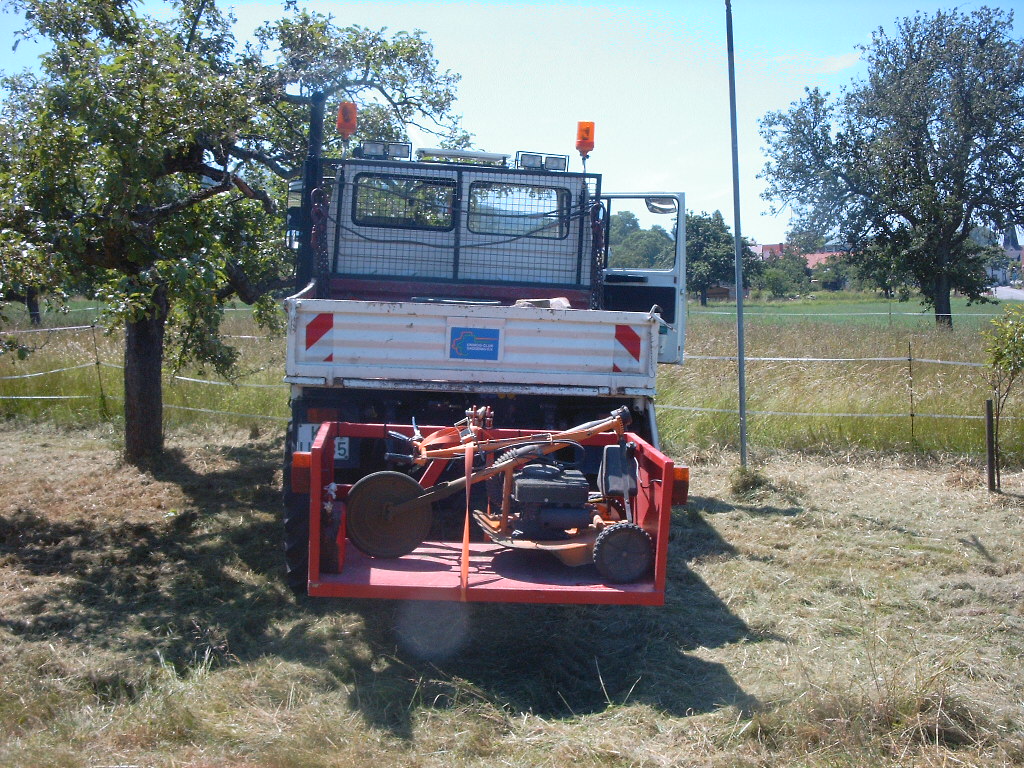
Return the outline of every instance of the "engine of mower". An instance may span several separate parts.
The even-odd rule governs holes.
[[[591,524],[595,513],[593,506],[588,504],[590,489],[586,478],[580,470],[566,468],[555,461],[527,465],[514,474],[511,513],[518,518],[512,537],[539,541],[562,540],[568,538],[567,530],[583,528]]]

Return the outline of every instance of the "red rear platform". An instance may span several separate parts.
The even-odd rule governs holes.
[[[663,605],[666,576],[668,535],[672,495],[673,461],[631,432],[626,437],[636,444],[639,469],[638,494],[633,503],[637,522],[650,534],[655,546],[654,571],[650,579],[628,584],[604,584],[593,564],[570,568],[548,552],[509,549],[492,543],[473,543],[469,545],[468,579],[462,583],[462,542],[427,541],[408,555],[393,559],[370,558],[344,538],[344,500],[333,503],[341,507],[342,523],[339,533],[338,572],[330,573],[320,571],[321,510],[325,508],[325,489],[333,480],[333,437],[342,436],[385,439],[388,429],[412,435],[411,426],[327,422],[322,425],[311,450],[310,473],[310,546],[308,592],[311,596],[499,602]],[[491,437],[500,438],[538,433],[518,430],[489,430]],[[615,434],[601,434],[585,443],[593,446],[615,443]],[[343,500],[348,488],[342,485],[337,496]]]

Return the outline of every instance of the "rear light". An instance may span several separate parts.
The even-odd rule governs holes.
[[[339,412],[336,408],[309,408],[307,411],[306,421],[309,423],[319,424],[328,421],[333,421],[338,420]]]
[[[311,477],[310,471],[311,465],[311,453],[306,451],[300,452],[292,452],[290,472],[290,484],[292,493],[307,493],[310,491]]]
[[[673,506],[686,504],[688,500],[688,491],[690,475],[690,470],[688,466],[675,466],[673,469],[673,479],[672,502]]]

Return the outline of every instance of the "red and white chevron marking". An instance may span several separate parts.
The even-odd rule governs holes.
[[[639,373],[641,369],[641,356],[643,343],[641,335],[629,325],[615,325],[615,343],[613,349],[613,372]]]
[[[321,313],[314,316],[305,327],[305,354],[307,361],[326,362],[333,362],[333,313]]]

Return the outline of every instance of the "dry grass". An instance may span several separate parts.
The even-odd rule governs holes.
[[[760,322],[747,329],[745,349],[749,357],[816,358],[899,358],[891,361],[821,362],[790,362],[748,361],[746,373],[749,441],[755,447],[831,453],[838,451],[875,451],[984,457],[984,400],[991,396],[983,368],[929,363],[922,360],[984,363],[981,323],[965,323],[950,331],[927,326],[851,326],[828,320],[795,319],[788,322]],[[737,407],[737,374],[735,361],[699,358],[736,355],[735,328],[718,316],[692,315],[687,326],[687,362],[681,366],[661,366],[657,402],[666,407],[658,415],[663,438],[681,453],[691,448],[738,445],[737,416],[727,412],[672,410],[672,406],[734,411]],[[1002,432],[1005,458],[1018,465],[1024,460],[1021,398],[1013,398]],[[820,417],[789,414],[825,414]]]
[[[1005,495],[989,497],[970,464],[888,457],[847,459],[766,453],[756,468],[758,482],[733,489],[735,456],[712,448],[695,457],[692,505],[675,516],[670,554],[668,604],[663,608],[421,605],[358,601],[297,601],[282,587],[278,525],[279,440],[224,429],[173,434],[169,461],[145,474],[119,463],[108,432],[6,425],[0,429],[0,760],[4,766],[139,766],[222,767],[579,765],[584,766],[983,766],[1024,764],[1024,618],[1020,609],[1024,585],[1024,474],[1004,474]],[[455,648],[428,661],[415,648]]]
[[[15,326],[26,332],[17,337],[35,350],[25,361],[13,355],[0,355],[0,396],[71,396],[66,400],[0,399],[0,417],[47,421],[57,424],[87,426],[103,423],[121,427],[123,407],[123,336],[121,332],[105,333],[100,327],[61,331],[31,330],[25,318]],[[234,381],[228,382],[209,370],[190,369],[176,370],[173,359],[166,359],[163,387],[166,426],[173,427],[207,423],[211,417],[207,411],[220,411],[219,422],[236,427],[274,428],[288,419],[288,387],[283,382],[285,340],[255,326],[249,311],[227,311],[222,327],[227,342],[238,350],[239,360]],[[45,327],[88,325],[94,318],[75,314],[47,318]],[[46,371],[60,372],[25,378],[13,378]]]
[[[745,349],[750,357],[901,358],[886,362],[748,362],[747,373],[749,443],[755,447],[824,453],[877,451],[982,458],[984,454],[983,402],[990,394],[981,368],[923,363],[921,359],[980,362],[984,359],[980,330],[987,318],[959,317],[954,331],[936,330],[926,317],[888,325],[882,317],[865,314],[857,324],[842,316],[811,318],[784,312],[842,312],[850,309],[840,302],[820,300],[754,308],[775,315],[752,315]],[[84,368],[38,378],[0,379],[0,416],[80,425],[120,422],[121,371],[114,367],[89,365],[97,359],[115,367],[121,360],[120,338],[86,331],[24,335],[40,348],[26,362],[0,355],[0,378],[84,364]],[[735,355],[735,320],[725,315],[705,315],[692,305],[685,339],[689,358],[683,366],[662,366],[658,386],[659,424],[663,442],[680,454],[738,444],[737,416],[726,412],[677,410],[690,408],[736,410],[736,364],[730,361],[696,358]],[[286,386],[282,385],[284,338],[239,338],[262,334],[245,311],[227,313],[223,329],[240,352],[238,387],[221,386],[165,377],[165,422],[172,427],[205,424],[212,416],[196,408],[251,416],[215,416],[222,424],[276,430],[288,414]],[[1001,430],[1005,459],[1017,466],[1024,465],[1024,399],[1011,397],[1009,415]],[[72,400],[10,400],[3,397],[56,394],[77,396]],[[856,311],[885,311],[885,303],[860,301]],[[755,411],[826,414],[820,417],[759,414]],[[49,319],[60,325],[84,321],[81,315]],[[187,377],[210,379],[209,372],[185,371]],[[906,363],[911,352],[916,362]]]

